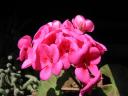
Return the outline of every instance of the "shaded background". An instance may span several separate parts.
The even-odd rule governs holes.
[[[120,87],[119,91],[120,89],[121,96],[126,96],[124,95],[128,94],[125,89],[127,84],[124,84],[126,81],[124,74],[128,75],[120,68],[114,69],[117,65],[124,67],[127,69],[128,67],[127,62],[128,56],[128,39],[127,35],[128,29],[128,16],[127,14],[128,10],[127,3],[123,1],[111,1],[105,0],[107,1],[90,0],[86,1],[82,0],[76,1],[57,1],[57,2],[48,0],[50,1],[40,2],[22,2],[18,1],[13,4],[8,3],[1,3],[0,12],[0,58],[6,57],[9,54],[18,52],[17,46],[18,39],[22,36],[27,34],[33,36],[40,26],[50,21],[57,19],[63,22],[66,19],[70,19],[70,20],[78,14],[80,14],[90,19],[94,22],[95,26],[95,29],[93,33],[89,34],[98,41],[102,43],[107,46],[108,50],[103,57],[102,64],[109,63],[107,64],[114,65],[115,67],[111,69],[113,70],[113,74],[118,74],[123,78],[117,78],[117,85],[122,87]],[[118,83],[118,80],[122,81],[120,82],[122,83]]]

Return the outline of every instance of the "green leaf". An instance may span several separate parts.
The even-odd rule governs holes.
[[[36,96],[55,96],[59,93],[58,92],[55,88],[56,88],[56,84],[58,77],[57,77],[53,75],[49,80],[45,81],[40,81],[40,84],[38,88],[38,95]]]
[[[100,71],[101,69],[102,74],[103,74],[108,77],[109,77],[110,81],[110,84],[105,84],[104,86],[104,83],[101,87],[102,91],[104,92],[106,96],[120,96],[118,89],[116,85],[115,80],[112,73],[108,64],[104,65],[103,67],[101,67]]]

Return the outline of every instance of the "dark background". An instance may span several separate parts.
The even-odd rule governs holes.
[[[101,0],[103,1],[95,0],[77,0],[79,1],[72,0],[64,1],[66,0],[60,1],[52,1],[48,0],[50,1],[34,2],[20,2],[20,1],[13,3],[14,4],[8,2],[2,3],[1,2],[0,13],[0,58],[7,56],[9,54],[18,52],[17,45],[18,39],[22,36],[27,34],[33,36],[40,26],[50,21],[57,19],[63,22],[66,19],[70,19],[70,20],[78,14],[80,14],[90,19],[94,22],[95,26],[95,28],[94,32],[90,34],[93,38],[107,46],[108,50],[103,57],[103,64],[107,63],[116,67],[116,63],[117,64],[127,68],[128,67],[127,62],[128,56],[128,34],[127,36],[128,30],[128,14],[127,16],[128,11],[128,7],[127,3],[122,0],[121,1],[117,1]],[[119,91],[123,94],[127,93],[123,91],[122,90],[126,88],[127,87],[121,87],[124,88]],[[120,82],[125,82],[126,79],[120,79],[123,80]],[[122,72],[122,78],[123,78],[123,74],[127,74]],[[123,70],[119,68],[116,72],[119,70]]]

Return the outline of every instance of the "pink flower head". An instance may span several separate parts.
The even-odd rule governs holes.
[[[90,91],[97,83],[101,78],[101,74],[100,71],[97,66],[100,62],[101,61],[101,57],[107,49],[104,45],[96,41],[90,36],[85,32],[92,32],[94,29],[94,25],[92,21],[83,17],[84,16],[78,15],[76,17],[72,19],[72,23],[68,20],[65,20],[61,25],[61,22],[57,20],[52,21],[54,22],[49,22],[45,25],[41,26],[34,36],[33,41],[30,36],[27,35],[21,38],[18,42],[18,47],[20,50],[19,59],[20,61],[24,61],[21,67],[23,69],[27,68],[31,66],[35,70],[41,71],[40,72],[40,79],[43,80],[48,80],[51,76],[52,74],[56,75],[60,75],[61,70],[66,70],[72,66],[75,68],[75,74],[77,78],[77,79],[81,81],[83,85],[83,87],[80,91],[80,92],[79,96],[83,96],[86,92]]]
[[[18,42],[18,48],[20,49],[20,53],[18,58],[21,62],[22,61],[28,57],[28,53],[31,48],[31,42],[32,40],[30,36],[26,35],[22,37]]]
[[[92,21],[88,19],[86,19],[82,16],[81,15],[77,15],[73,20],[72,18],[72,22],[74,26],[74,27],[82,31],[83,32],[92,32],[94,29],[94,25]]]

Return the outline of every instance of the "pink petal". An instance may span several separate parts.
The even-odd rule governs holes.
[[[72,23],[68,20],[64,21],[65,22],[61,25],[65,28],[64,29],[66,28],[69,29],[73,29],[73,27]]]
[[[88,70],[85,68],[76,68],[75,70],[75,74],[77,78],[77,79],[86,84],[87,83],[88,83],[90,78]]]
[[[91,63],[88,67],[88,68],[93,75],[93,76],[97,76],[98,75],[100,71],[99,71],[97,66],[92,64]]]
[[[70,41],[70,48],[69,46],[70,50],[71,51],[76,51],[80,48],[79,47],[76,42],[76,38],[70,37],[65,37],[66,39]]]
[[[20,61],[23,61],[26,57],[27,53],[25,49],[26,48],[21,48],[20,51],[19,57]]]
[[[95,65],[99,64],[100,60],[101,62],[101,56],[99,56],[99,57],[95,59],[90,61],[90,64],[97,64]]]
[[[38,51],[37,56],[38,54],[40,55],[36,58],[39,58],[39,63],[41,64],[41,68],[43,68],[48,65],[49,66],[50,66],[54,63],[57,63],[59,58],[59,52],[57,46],[54,44],[50,45],[52,46],[45,45],[47,44],[43,44],[39,46],[38,47]]]
[[[63,54],[68,53],[70,49],[70,41],[64,38],[61,40],[61,42],[58,47],[59,48],[60,56],[63,56]]]
[[[68,53],[65,53],[61,58],[61,60],[63,64],[64,69],[68,69],[70,66],[69,58],[68,57]]]
[[[38,46],[38,51],[41,57],[41,60],[44,56],[45,57],[49,58],[51,55],[51,50],[50,46],[46,45],[48,44],[43,44],[43,43]]]
[[[96,47],[100,50],[101,54],[104,54],[105,51],[107,51],[107,48],[102,44],[98,42],[96,42]]]
[[[73,52],[69,54],[69,59],[71,64],[78,65],[81,61],[84,55],[79,52],[79,49],[78,52]]]
[[[26,35],[22,37],[18,42],[18,47],[20,50],[23,46],[27,48],[29,46],[31,46],[31,42],[32,40],[30,36]]]
[[[55,20],[52,22],[52,26],[53,28],[52,29],[54,30],[60,28],[61,24],[61,22],[57,20]]]
[[[51,76],[52,75],[51,71],[51,67],[47,66],[41,70],[40,73],[40,79],[43,80],[48,80]]]
[[[71,32],[71,30],[70,29],[62,28],[63,35],[64,37],[68,37],[72,35]]]
[[[33,54],[29,56],[32,56],[32,62],[33,60],[32,65],[32,66],[34,70],[41,70],[41,66],[40,57],[40,52],[38,46],[37,48],[33,48],[33,52],[30,53]]]
[[[38,30],[34,36],[34,40],[39,38],[41,34],[41,33],[40,29],[39,32]]]
[[[52,44],[49,46],[45,44],[41,44],[43,45],[40,45],[40,50],[39,48],[40,52],[40,54],[39,52],[41,59],[40,57],[41,61],[43,61],[45,64],[45,60],[48,60],[52,63],[56,63],[58,61],[59,57],[59,51],[56,45],[54,44]]]
[[[77,15],[73,20],[72,18],[72,22],[75,28],[80,29],[83,33],[85,31],[86,27],[86,20],[83,16],[79,15]]]
[[[37,61],[40,65],[41,63],[41,69],[45,67],[46,65],[50,65],[51,64],[50,59],[51,52],[50,47],[45,44],[40,45],[38,47],[37,54],[37,58],[35,58],[39,60]],[[36,64],[36,66],[37,66],[37,65]]]
[[[69,55],[69,59],[71,63],[76,65],[80,63],[80,62],[84,62],[82,61],[85,56],[85,55],[87,52],[89,47],[88,44],[84,44],[81,49],[80,47],[79,49],[75,51],[70,53]]]
[[[52,65],[52,73],[56,75],[59,75],[62,69],[63,65],[61,61],[58,62]]]
[[[56,38],[55,43],[58,47],[59,46],[63,39],[64,38],[63,33],[60,32],[56,34]]]
[[[52,32],[50,32],[50,33],[46,35],[42,43],[48,44],[49,45],[55,43],[56,37],[56,31]]]
[[[61,23],[60,21],[56,20],[52,21],[54,22],[50,22],[46,24],[49,28],[49,32],[50,32],[60,29]]]
[[[101,77],[100,73],[98,73],[97,76],[91,79],[90,80],[87,84],[86,86],[85,84],[85,88],[84,86],[80,91],[80,92],[79,96],[84,96],[85,93],[90,91],[93,87],[94,86],[95,86],[100,79]]]
[[[99,49],[95,47],[91,47],[89,51],[89,54],[90,64],[99,64],[99,63],[101,60],[101,55]]]
[[[84,35],[88,42],[90,42],[90,44],[95,45],[96,45],[96,41],[89,35],[88,34],[84,34]]]
[[[86,29],[88,32],[92,32],[94,29],[94,25],[92,21],[88,19],[86,19]]]
[[[83,24],[85,24],[85,20],[86,21],[84,17],[81,15],[77,15],[73,20],[72,18],[72,22],[75,27],[79,27]]]
[[[33,40],[39,39],[40,37],[43,38],[44,38],[44,37],[49,31],[49,29],[47,25],[42,25],[44,26],[41,26],[34,36],[34,39]]]
[[[23,63],[21,67],[23,69],[25,69],[31,66],[32,64],[31,60],[30,59],[26,59]]]
[[[72,32],[72,35],[76,37],[83,34],[83,32],[82,31],[78,29],[74,29]],[[75,33],[75,34],[74,35],[74,33]]]
[[[59,51],[56,45],[55,44],[51,44],[50,49],[51,47],[51,56],[49,56],[53,59],[53,63],[56,63],[58,61],[59,57]]]

